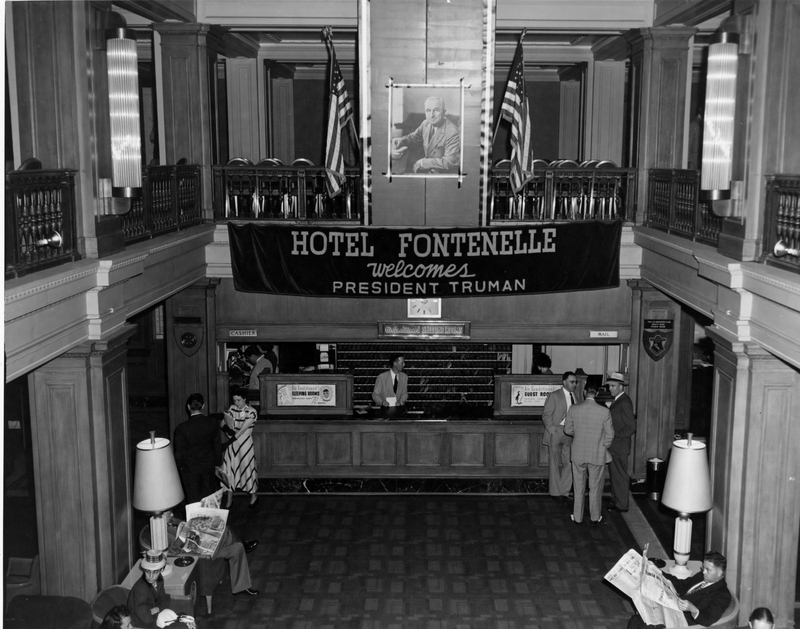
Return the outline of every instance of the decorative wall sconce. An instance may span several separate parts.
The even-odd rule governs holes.
[[[130,199],[140,197],[142,193],[142,168],[136,35],[133,30],[125,28],[112,28],[105,31],[107,59],[112,167],[111,190],[111,203],[106,204],[110,214],[121,214],[130,209],[131,204]]]
[[[735,33],[717,32],[713,37],[708,49],[708,63],[706,89],[701,172],[701,199],[714,201],[732,199],[732,188],[736,188],[732,179],[734,138],[734,121],[736,106],[737,74],[739,45],[739,35]]]

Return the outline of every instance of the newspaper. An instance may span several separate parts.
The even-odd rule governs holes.
[[[181,522],[178,527],[175,544],[180,553],[198,555],[204,557],[209,557],[213,556],[225,531],[229,510],[218,508],[224,491],[222,489],[204,498],[200,502],[186,505],[186,522]]]
[[[669,627],[684,627],[688,626],[685,616],[678,606],[678,597],[672,584],[655,565],[647,560],[645,548],[644,557],[631,548],[604,577],[609,582],[631,598],[639,614],[646,624],[663,624]]]

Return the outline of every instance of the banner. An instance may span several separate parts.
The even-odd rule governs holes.
[[[478,229],[337,227],[248,224],[228,224],[234,284],[238,291],[293,295],[365,298],[396,298],[434,296],[461,296],[516,295],[609,288],[618,286],[621,221],[552,223]]]

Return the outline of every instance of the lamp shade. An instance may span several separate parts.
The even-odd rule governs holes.
[[[694,441],[689,441],[684,439],[673,442],[662,498],[662,504],[680,513],[696,513],[710,510],[712,506],[709,468],[705,443]]]
[[[184,496],[170,441],[165,438],[154,438],[141,441],[137,445],[133,498],[132,505],[135,509],[150,513],[161,513],[172,508],[181,502]]]

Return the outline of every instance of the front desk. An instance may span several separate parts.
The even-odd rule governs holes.
[[[548,452],[542,441],[544,428],[540,418],[546,391],[561,387],[559,376],[496,376],[496,390],[500,394],[493,407],[464,404],[418,407],[411,403],[405,408],[352,407],[340,395],[335,405],[324,407],[324,414],[319,413],[313,398],[321,398],[325,385],[322,378],[328,378],[343,391],[347,391],[351,374],[273,374],[261,376],[261,414],[253,432],[259,476],[266,478],[381,478],[398,477],[546,478],[548,473]],[[526,403],[518,393],[525,393],[542,398]],[[287,395],[291,390],[300,401],[290,401]],[[580,392],[586,379],[581,379],[579,387]]]

